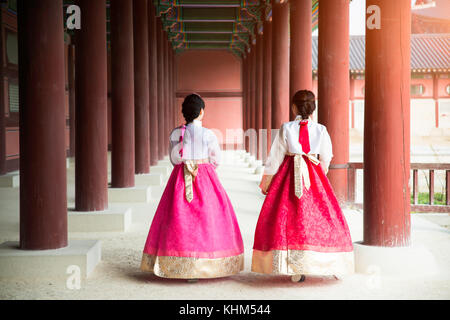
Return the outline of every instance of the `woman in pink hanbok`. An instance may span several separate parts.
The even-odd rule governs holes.
[[[186,97],[182,107],[182,112],[187,124],[174,129],[170,135],[170,159],[174,167],[153,219],[145,246],[141,263],[141,270],[151,272],[160,277],[167,278],[190,279],[195,282],[200,278],[214,278],[230,276],[241,272],[244,266],[242,237],[232,205],[215,172],[220,160],[220,147],[214,132],[202,126],[205,104],[199,95],[193,94]]]
[[[328,275],[337,277],[354,272],[354,264],[352,240],[345,218],[326,175],[332,156],[332,143],[326,127],[310,120],[315,108],[315,97],[311,91],[298,91],[293,98],[293,112],[298,115],[295,120],[283,124],[273,142],[260,186],[263,193],[267,195],[260,213],[255,234],[252,263],[252,271],[267,274],[292,275],[292,281],[301,282],[305,280],[305,275]]]

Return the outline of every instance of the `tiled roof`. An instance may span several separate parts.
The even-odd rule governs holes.
[[[450,34],[411,34],[411,68],[413,72],[450,72]],[[350,36],[350,52],[349,56],[350,70],[353,73],[363,73],[365,68],[365,36]],[[318,42],[318,37],[313,37],[313,69],[315,73],[317,70]]]

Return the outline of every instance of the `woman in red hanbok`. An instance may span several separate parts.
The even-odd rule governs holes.
[[[252,263],[252,271],[259,273],[292,275],[292,281],[303,281],[306,275],[332,275],[336,277],[354,272],[353,246],[349,230],[345,218],[326,175],[332,156],[332,146],[330,137],[325,126],[319,124],[309,119],[315,109],[315,98],[312,92],[304,90],[296,93],[293,99],[293,111],[298,115],[294,121],[284,123],[274,140],[260,186],[263,193],[267,195],[260,213],[255,234]]]

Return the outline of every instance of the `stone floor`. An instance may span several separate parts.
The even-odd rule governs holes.
[[[446,299],[450,299],[450,232],[447,227],[449,214],[437,215],[425,219],[422,215],[412,215],[412,245],[425,245],[431,252],[437,261],[439,268],[439,274],[432,276],[411,275],[389,276],[382,274],[355,274],[338,281],[329,277],[308,277],[304,283],[292,283],[289,277],[260,275],[250,272],[251,254],[254,233],[259,211],[264,199],[257,187],[260,176],[253,173],[254,169],[250,168],[242,161],[235,161],[236,155],[228,154],[227,160],[218,170],[219,176],[234,206],[244,240],[245,250],[245,270],[236,276],[220,279],[202,280],[193,285],[182,280],[161,279],[139,270],[141,255],[151,221],[164,187],[152,187],[152,201],[147,204],[132,203],[133,221],[131,229],[124,233],[69,233],[69,239],[100,239],[102,243],[102,260],[88,279],[83,280],[79,290],[71,290],[67,288],[66,283],[43,279],[12,279],[0,280],[0,299],[194,299]],[[3,188],[0,192],[0,242],[19,240],[19,189]],[[362,240],[363,212],[356,210],[344,210],[354,243]],[[68,203],[74,203],[74,172],[72,164],[68,170]],[[126,208],[129,204],[113,204],[118,208]]]

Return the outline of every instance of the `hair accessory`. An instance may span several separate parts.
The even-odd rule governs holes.
[[[186,129],[186,125],[182,125],[181,128],[181,133],[179,141],[181,143],[181,147],[179,151],[179,154],[182,159],[183,155],[183,142],[184,136]]]

